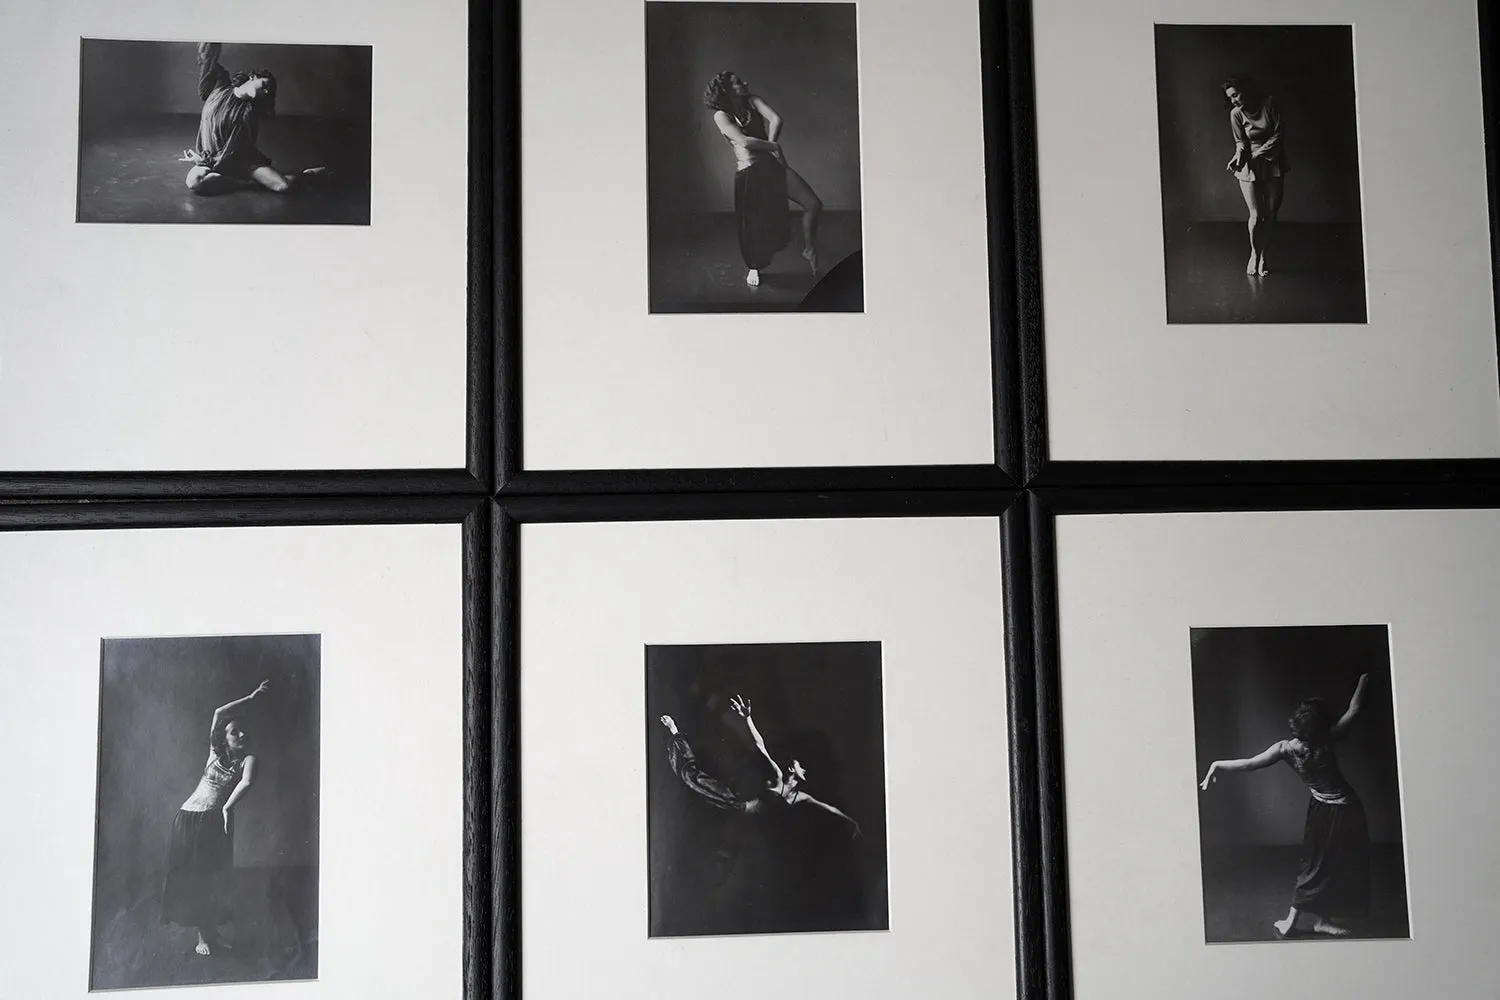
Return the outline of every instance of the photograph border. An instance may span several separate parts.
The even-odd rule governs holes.
[[[465,466],[456,469],[175,471],[147,470],[121,472],[75,471],[0,471],[0,500],[51,500],[92,498],[126,500],[165,497],[250,497],[487,494],[493,492],[493,394],[495,354],[494,299],[501,286],[495,265],[497,220],[502,229],[510,222],[516,202],[497,198],[494,132],[500,121],[497,109],[506,102],[496,94],[495,58],[516,62],[515,35],[503,36],[505,13],[517,0],[493,4],[480,0],[468,0],[467,64],[468,122],[466,239],[467,257],[465,395]]]
[[[492,808],[491,674],[491,563],[489,502],[464,496],[331,499],[0,505],[0,532],[174,528],[208,528],[422,524],[458,524],[462,525],[463,662],[463,967],[461,979],[464,1000],[487,1000],[494,995],[492,958],[491,847],[495,832]]]
[[[1061,701],[1059,593],[1056,554],[1056,523],[1058,516],[1098,514],[1186,514],[1208,512],[1272,512],[1500,508],[1500,486],[1479,482],[1457,483],[1434,482],[1397,488],[1353,484],[1282,486],[1203,486],[1190,490],[1151,485],[1121,486],[1105,489],[1043,489],[1027,494],[1031,568],[1031,645],[1034,655],[1034,726],[1038,734],[1035,777],[1039,816],[1038,843],[1041,889],[1039,944],[1046,996],[1063,1000],[1073,997],[1070,898],[1067,851],[1067,814],[1064,790],[1065,739]]]
[[[496,348],[495,489],[502,496],[723,492],[736,491],[775,492],[817,490],[951,490],[1012,489],[1022,481],[1020,367],[1023,362],[1017,344],[1016,249],[1012,241],[1013,213],[1011,127],[1017,110],[1006,83],[1005,55],[1014,49],[1006,16],[997,4],[972,0],[978,5],[989,270],[990,362],[994,461],[986,465],[780,466],[746,468],[548,470],[527,468],[522,450],[522,357],[519,157],[513,154],[521,137],[519,54],[519,0],[505,0],[497,5],[497,41],[503,33],[514,51],[500,48],[495,130],[507,151],[498,167],[497,195],[505,210],[497,232],[497,312],[501,334]]]
[[[1015,491],[950,492],[933,491],[920,493],[830,493],[817,496],[769,493],[744,495],[694,494],[639,496],[501,498],[494,503],[492,560],[496,568],[492,600],[498,619],[493,635],[493,806],[497,817],[491,909],[495,916],[492,965],[497,999],[522,1000],[521,768],[520,661],[522,525],[552,523],[764,519],[984,516],[996,518],[1001,544],[1001,577],[1005,595],[1002,615],[1006,661],[1007,701],[1006,743],[1009,763],[1016,996],[1042,996],[1042,875],[1039,840],[1032,656],[1030,562],[1025,504]]]
[[[1031,0],[1001,0],[1005,8],[1011,93],[1018,321],[1024,446],[1023,483],[1032,488],[1095,487],[1128,482],[1154,486],[1188,486],[1201,484],[1306,485],[1358,482],[1396,486],[1432,482],[1500,482],[1500,458],[1449,459],[1056,461],[1051,457],[1047,414],[1045,321],[1043,316],[1041,242],[1043,232],[1038,185],[1037,113]],[[1500,18],[1487,0],[1476,0],[1484,119],[1493,124],[1500,109],[1496,64]],[[1500,313],[1500,128],[1489,127],[1484,134],[1493,296]],[[1496,371],[1496,387],[1500,395],[1500,368]],[[1500,347],[1499,322],[1495,338]]]

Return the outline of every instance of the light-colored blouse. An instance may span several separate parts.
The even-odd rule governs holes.
[[[1239,180],[1252,181],[1282,176],[1289,168],[1283,148],[1282,116],[1273,100],[1267,96],[1253,115],[1241,107],[1231,108],[1229,115],[1231,130],[1236,144],[1236,155],[1245,165],[1234,174]]]

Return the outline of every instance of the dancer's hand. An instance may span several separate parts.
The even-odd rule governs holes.
[[[659,719],[662,725],[673,735],[677,735],[678,730],[675,722],[670,715],[663,714]]]
[[[744,718],[749,718],[751,714],[751,706],[748,700],[740,695],[735,695],[731,697],[730,706],[735,713]]]
[[[1209,787],[1216,779],[1216,773],[1218,766],[1217,761],[1211,765],[1200,786],[1201,790],[1206,791]]]
[[[251,697],[256,697],[267,692],[269,688],[269,684],[268,680],[262,680],[251,694]]]

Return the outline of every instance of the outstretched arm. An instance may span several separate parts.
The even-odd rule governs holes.
[[[717,110],[714,114],[714,120],[720,132],[733,142],[752,150],[767,151],[777,151],[781,148],[779,143],[772,141],[760,139],[746,135],[726,112]]]
[[[1364,697],[1369,678],[1368,672],[1359,678],[1356,688],[1346,711],[1343,715],[1333,726],[1331,732],[1332,738],[1336,740],[1342,737],[1361,711]]]
[[[229,834],[231,809],[244,795],[254,783],[256,764],[256,759],[254,755],[247,755],[243,762],[241,778],[222,807],[225,833]]]
[[[1238,773],[1259,770],[1270,766],[1282,760],[1284,748],[1284,741],[1279,741],[1254,757],[1228,760],[1215,760],[1210,766],[1200,786],[1205,792],[1215,779],[1218,772]]]
[[[731,708],[745,719],[748,730],[756,747],[773,770],[775,775],[775,783],[779,785],[783,779],[783,771],[768,752],[761,735],[753,720],[750,703],[742,696],[736,695],[731,698]]]
[[[798,791],[792,801],[792,805],[809,804],[819,808],[843,820],[851,826],[851,836],[859,836],[861,832],[857,822],[838,808],[822,801],[804,792]]]
[[[206,100],[218,87],[230,85],[230,76],[219,62],[222,43],[198,43],[197,52],[199,74],[198,91],[200,100]]]

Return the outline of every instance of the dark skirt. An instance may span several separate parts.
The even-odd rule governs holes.
[[[1320,916],[1358,918],[1368,915],[1370,907],[1371,850],[1365,810],[1359,799],[1351,796],[1345,805],[1330,805],[1314,798],[1310,800],[1305,825],[1302,870],[1298,876],[1292,900],[1292,906]]]
[[[223,813],[217,809],[200,812],[181,810],[174,817],[168,839],[167,868],[162,891],[161,920],[187,927],[211,928],[226,921],[229,916],[222,884],[233,863],[233,838],[224,831]]]
[[[765,156],[735,174],[735,201],[740,249],[747,268],[758,270],[768,265],[776,253],[790,242],[790,219],[786,181],[786,167],[773,156]]]

